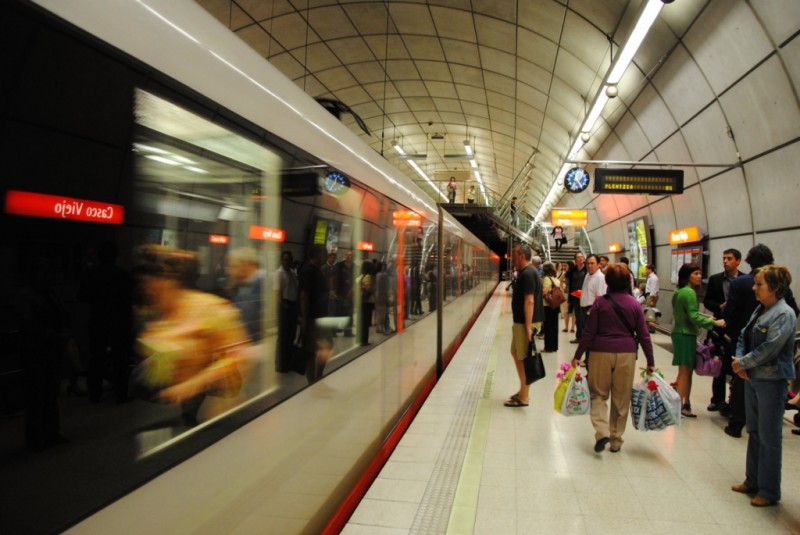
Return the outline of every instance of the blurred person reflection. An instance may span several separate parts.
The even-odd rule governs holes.
[[[278,331],[276,352],[275,369],[277,373],[288,373],[291,369],[291,361],[294,349],[294,343],[297,333],[299,309],[298,302],[298,281],[296,273],[292,268],[293,264],[293,256],[291,252],[285,250],[281,256],[281,266],[275,271],[273,288],[275,292],[275,300],[278,305]]]
[[[132,301],[133,285],[132,278],[128,271],[116,264],[118,249],[115,243],[106,242],[100,245],[98,253],[98,264],[87,272],[79,292],[78,299],[89,303],[90,310],[89,317],[90,355],[88,371],[88,385],[90,402],[97,403],[101,400],[106,370],[110,370],[109,379],[112,385],[117,404],[128,400],[128,385],[133,343],[132,322]]]
[[[361,300],[360,309],[359,334],[359,341],[361,345],[369,345],[369,333],[373,312],[375,306],[374,287],[374,270],[373,263],[366,259],[362,264],[361,274],[358,278],[358,284]]]
[[[184,423],[190,426],[198,424],[200,410],[207,396],[235,398],[240,392],[246,370],[242,357],[243,352],[248,346],[248,337],[240,319],[240,311],[227,300],[188,287],[197,272],[196,257],[188,251],[162,250],[160,256],[162,261],[138,272],[142,279],[146,302],[155,315],[144,327],[137,342],[137,348],[142,359],[137,369],[139,382],[151,391],[154,398],[169,403],[180,403]]]
[[[388,310],[389,302],[389,279],[386,264],[380,261],[377,268],[377,272],[375,276],[375,293],[374,291],[375,304],[376,332],[382,334],[388,333],[389,327],[389,314]]]
[[[257,343],[262,339],[262,308],[264,281],[264,274],[261,270],[256,249],[249,247],[232,250],[228,257],[227,270],[232,288],[231,301],[240,310],[241,320],[252,342]]]
[[[352,319],[354,307],[353,284],[354,284],[353,261],[353,251],[347,251],[344,256],[343,260],[335,264],[335,280],[337,311],[337,316],[345,316],[348,318],[344,330],[344,337],[353,337],[353,332]]]
[[[331,355],[332,347],[332,333],[330,328],[323,325],[320,320],[327,315],[328,287],[321,268],[325,258],[325,249],[323,245],[315,245],[311,248],[309,261],[301,268],[299,279],[299,295],[301,336],[304,356],[306,360],[306,376],[309,384],[313,384],[321,378],[324,372],[324,368]]]
[[[19,291],[16,309],[20,333],[20,351],[23,363],[23,398],[25,449],[32,452],[38,452],[50,446],[68,442],[60,433],[60,414],[58,404],[62,362],[66,355],[68,336],[68,317],[66,309],[52,286],[52,266],[43,253],[33,252],[24,259],[21,266],[25,281]]]
[[[337,254],[334,248],[327,253],[326,261],[321,268],[326,284],[328,297],[327,298],[327,316],[338,316],[337,305],[336,290],[335,267]]]

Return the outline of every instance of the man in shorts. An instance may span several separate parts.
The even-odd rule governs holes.
[[[542,291],[541,280],[537,271],[531,264],[531,248],[525,244],[515,248],[513,252],[513,261],[518,273],[513,292],[512,301],[512,313],[513,319],[511,353],[520,382],[519,391],[510,397],[503,405],[510,407],[525,407],[529,405],[529,386],[526,382],[523,360],[527,356],[528,348],[535,334],[539,330],[543,316]]]

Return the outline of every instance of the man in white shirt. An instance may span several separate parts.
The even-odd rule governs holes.
[[[587,274],[584,279],[580,299],[580,308],[577,315],[578,331],[582,333],[587,321],[591,307],[597,297],[604,295],[606,292],[606,285],[604,275],[600,268],[600,261],[598,255],[594,254],[590,254],[586,259]],[[577,343],[581,340],[577,338],[570,343]]]
[[[645,291],[646,299],[646,307],[655,307],[658,300],[659,286],[659,280],[653,264],[648,264],[646,267],[646,273],[647,275]]]

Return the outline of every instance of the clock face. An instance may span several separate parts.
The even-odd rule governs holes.
[[[335,195],[339,195],[345,192],[349,189],[350,185],[349,179],[341,173],[334,171],[327,174],[323,182],[324,189],[330,193]]]
[[[588,173],[583,169],[579,167],[574,167],[568,171],[565,177],[565,185],[568,191],[575,193],[582,192],[588,187],[590,178]]]

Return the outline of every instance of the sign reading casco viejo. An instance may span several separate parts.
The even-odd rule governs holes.
[[[13,190],[9,190],[6,194],[4,211],[8,214],[60,219],[118,225],[123,223],[124,207],[121,205],[68,197]]]

